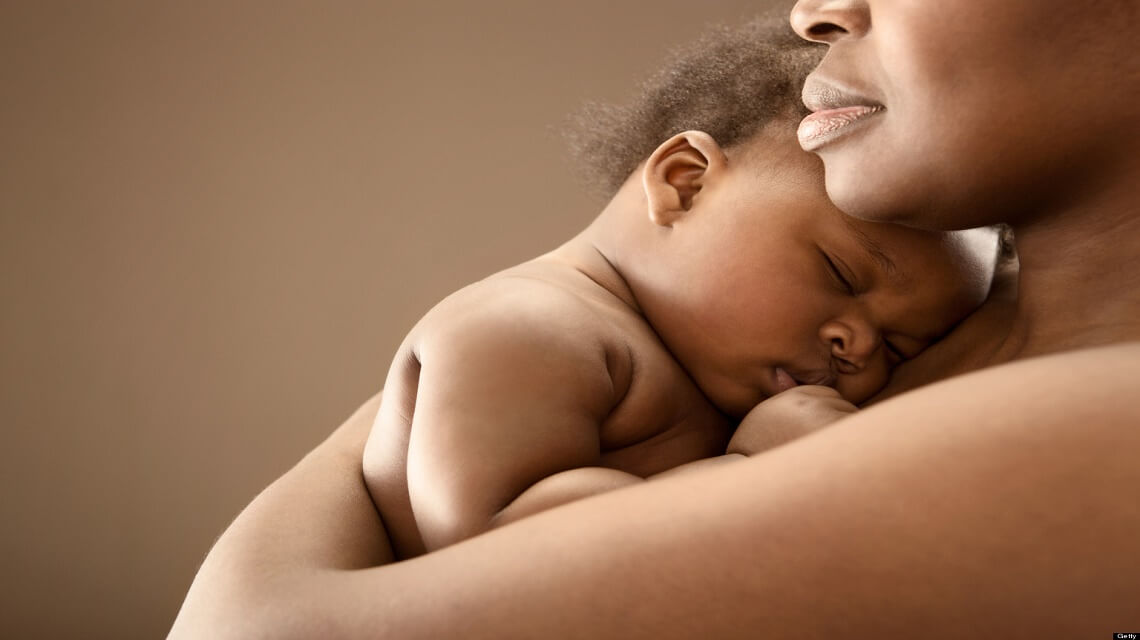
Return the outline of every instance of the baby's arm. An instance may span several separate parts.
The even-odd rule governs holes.
[[[569,501],[642,481],[636,476],[600,466],[600,425],[618,400],[608,364],[616,355],[590,327],[590,315],[575,301],[529,298],[453,307],[427,323],[416,345],[420,368],[407,461],[408,491],[420,533],[428,551],[463,540],[501,524]]]

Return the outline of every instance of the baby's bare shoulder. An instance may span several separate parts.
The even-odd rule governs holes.
[[[504,362],[524,356],[530,361],[538,353],[553,366],[578,368],[584,372],[600,371],[612,379],[615,387],[625,386],[631,366],[627,332],[620,323],[608,318],[606,309],[600,308],[595,297],[559,282],[507,271],[470,285],[448,296],[425,315],[411,332],[405,344],[420,359],[463,350],[476,350],[482,353],[494,352]]]
[[[425,335],[446,336],[483,331],[495,333],[505,331],[521,338],[525,336],[546,341],[581,343],[595,342],[611,331],[589,300],[562,285],[531,277],[502,274],[472,284],[448,296],[424,316],[416,329]]]

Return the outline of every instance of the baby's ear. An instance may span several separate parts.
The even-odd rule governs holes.
[[[707,133],[700,131],[686,131],[675,135],[660,145],[646,161],[642,174],[642,184],[648,203],[648,210],[651,221],[658,225],[670,227],[688,211],[692,208],[694,199],[704,186],[711,172],[718,172],[724,167],[726,160],[725,154],[717,142]]]

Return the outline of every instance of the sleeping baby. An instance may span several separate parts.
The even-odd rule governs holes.
[[[588,228],[557,249],[459,290],[430,310],[407,335],[390,366],[380,410],[364,451],[364,477],[400,560],[429,552],[525,516],[584,497],[643,482],[669,470],[719,463],[758,452],[837,421],[885,385],[893,367],[924,349],[985,301],[998,259],[998,233],[993,228],[937,233],[855,220],[839,212],[825,195],[821,164],[797,145],[798,88],[820,52],[788,32],[785,19],[719,31],[676,58],[633,107],[597,112],[595,150],[605,157],[596,164],[614,174],[612,198]]]

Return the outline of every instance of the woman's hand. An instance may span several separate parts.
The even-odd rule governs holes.
[[[857,412],[858,408],[846,400],[833,388],[815,385],[801,385],[778,394],[758,404],[743,418],[727,448],[727,453],[750,456],[775,447],[813,432]]]

